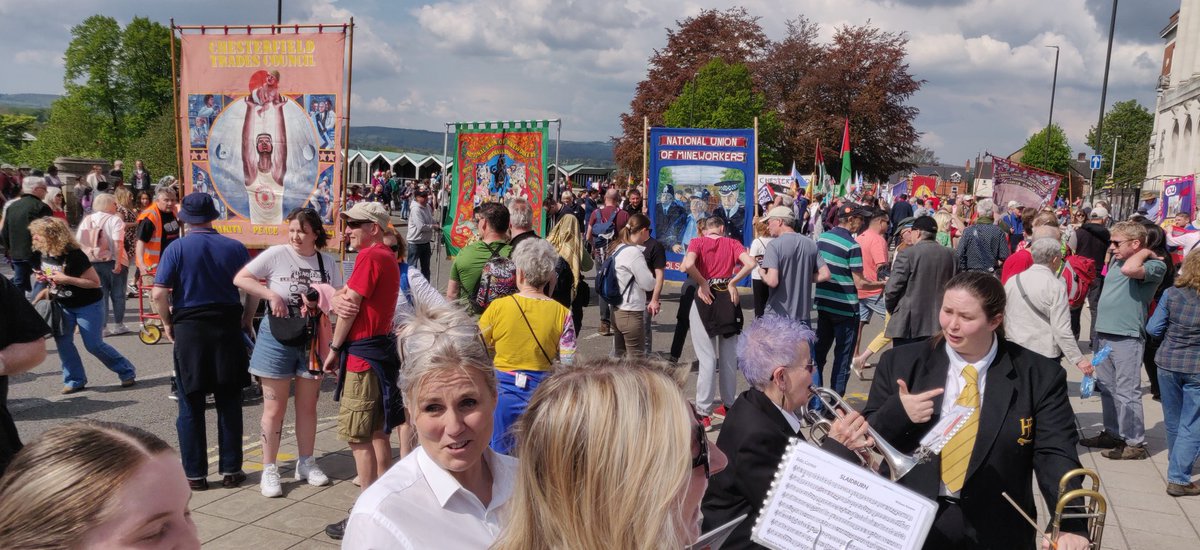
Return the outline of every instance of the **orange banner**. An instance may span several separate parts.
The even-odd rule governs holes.
[[[299,32],[288,27],[256,29],[254,34],[226,34],[222,28],[209,29],[206,33],[185,33],[181,35],[180,108],[185,192],[205,192],[215,197],[221,216],[214,224],[215,229],[255,249],[287,241],[285,218],[294,208],[314,208],[326,223],[325,232],[336,238],[334,221],[342,191],[343,155],[339,153],[344,128],[338,113],[344,113],[346,99],[343,86],[346,34],[341,24],[317,32]]]

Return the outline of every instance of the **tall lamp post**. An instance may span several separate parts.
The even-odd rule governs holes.
[[[1103,135],[1103,119],[1105,112],[1107,88],[1108,84],[1112,49],[1115,31],[1115,26],[1117,14],[1118,0],[1113,0],[1106,57],[1103,78],[1101,100],[1098,121],[1096,129],[1094,154],[1101,154],[1101,146]],[[1093,180],[1093,198],[1095,193],[1095,183]]]
[[[1052,84],[1052,89],[1050,105],[1049,118],[1047,126],[1047,148],[1049,152],[1050,139],[1049,130],[1052,126],[1054,105],[1055,101],[1056,89],[1057,74],[1059,63],[1060,47],[1056,45],[1046,47],[1056,49],[1054,69]]]

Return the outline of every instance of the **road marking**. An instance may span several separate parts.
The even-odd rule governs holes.
[[[261,470],[261,462],[249,462],[245,460],[246,455],[261,456],[261,453],[253,453],[256,449],[262,445],[261,437],[252,443],[243,446],[243,470],[247,469],[257,471]],[[317,418],[316,431],[318,432],[334,424],[338,416]],[[295,424],[287,424],[282,427],[280,442],[281,447],[286,437],[291,437],[295,435]],[[219,461],[219,445],[210,447],[207,451],[208,456],[207,462],[211,464]],[[291,454],[279,453],[276,462],[296,458]],[[249,441],[252,437],[244,436],[242,441]]]

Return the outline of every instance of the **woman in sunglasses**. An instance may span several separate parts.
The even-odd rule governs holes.
[[[718,527],[745,513],[749,516],[734,529],[722,547],[728,549],[759,548],[749,537],[790,439],[796,437],[804,437],[798,412],[810,401],[813,367],[810,345],[815,341],[815,333],[806,326],[786,317],[768,315],[758,319],[740,335],[737,345],[738,366],[752,387],[736,399],[730,407],[716,445],[729,459],[728,468],[712,478],[703,502],[704,531]],[[862,448],[869,444],[866,421],[856,412],[851,412],[834,422],[823,448],[854,462],[858,461],[853,450]]]
[[[696,540],[700,531],[700,501],[710,478],[725,467],[726,457],[709,442],[694,410],[683,398],[680,377],[687,373],[644,359],[617,359],[605,358],[562,367],[537,389],[517,426],[520,463],[507,526],[494,548],[501,550],[544,550],[566,548],[581,550],[683,548]]]
[[[295,380],[296,433],[299,453],[295,470],[295,479],[316,486],[328,484],[329,480],[313,458],[316,427],[316,411],[321,382],[320,365],[313,362],[325,357],[325,349],[313,355],[310,347],[319,345],[312,338],[279,333],[292,318],[316,317],[327,323],[329,318],[318,308],[319,296],[314,286],[323,283],[339,289],[343,284],[342,272],[333,256],[319,251],[326,245],[327,236],[318,213],[311,208],[295,209],[287,216],[288,240],[286,244],[272,246],[257,256],[235,276],[234,282],[240,289],[268,303],[268,314],[260,324],[249,368],[250,373],[261,378],[264,408],[261,420],[263,451],[262,495],[268,497],[283,496],[278,467],[276,463],[283,421],[286,413],[291,383]]]

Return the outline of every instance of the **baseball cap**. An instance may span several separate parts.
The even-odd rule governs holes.
[[[778,219],[789,223],[795,221],[795,216],[791,208],[783,206],[776,206],[769,210],[764,220]]]
[[[914,223],[917,218],[911,216],[901,219],[896,225],[895,230],[898,231],[906,229],[911,229]]]
[[[919,231],[925,231],[935,233],[938,231],[936,220],[930,216],[919,216],[912,223],[912,229]]]
[[[1109,213],[1106,208],[1101,206],[1097,206],[1092,209],[1089,215],[1089,218],[1106,219],[1109,217]]]
[[[847,203],[839,207],[838,213],[837,215],[839,219],[842,219],[854,217],[866,218],[870,216],[864,207],[853,203]]]
[[[387,211],[381,204],[373,202],[358,202],[349,210],[341,214],[342,218],[347,221],[363,221],[379,225],[381,229],[386,229],[389,225],[390,221],[390,217]]]

